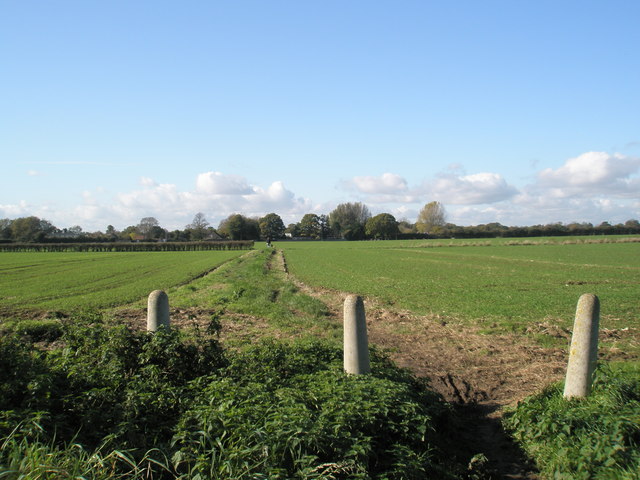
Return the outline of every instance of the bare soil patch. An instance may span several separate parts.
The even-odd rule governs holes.
[[[203,331],[209,328],[213,317],[218,318],[220,325],[219,333],[221,342],[233,340],[237,342],[246,339],[249,344],[258,335],[259,330],[267,330],[269,324],[267,320],[249,315],[227,312],[220,312],[220,310],[195,308],[171,308],[170,313],[171,326],[180,329],[196,328]],[[146,319],[147,311],[145,307],[137,309],[122,309],[117,311],[114,316],[118,321],[127,324],[132,330],[146,330]]]

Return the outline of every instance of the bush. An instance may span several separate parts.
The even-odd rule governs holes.
[[[102,323],[97,316],[74,319],[66,324],[61,340],[65,347],[43,352],[16,335],[0,337],[0,406],[4,410],[13,410],[27,417],[34,412],[44,412],[40,422],[44,431],[54,434],[59,444],[73,440],[92,448],[99,446],[107,438],[122,448],[144,449],[158,442],[168,444],[178,417],[192,395],[189,388],[190,381],[225,365],[224,357],[217,341],[202,335],[189,341],[177,330],[160,331],[152,335],[142,332],[133,332],[123,325],[110,327]]]
[[[4,322],[0,331],[2,334],[14,333],[20,336],[25,336],[34,342],[52,342],[59,338],[63,332],[63,328],[60,321],[51,319],[39,320],[31,319],[12,322]]]
[[[447,478],[438,450],[439,436],[434,425],[451,413],[444,403],[424,386],[396,368],[398,380],[371,375],[349,376],[342,371],[341,350],[319,342],[289,344],[269,342],[234,357],[221,379],[211,379],[181,421],[174,442],[181,447],[175,457],[182,473],[203,478],[359,478],[420,479],[432,476]],[[389,362],[374,354],[373,371],[379,366],[388,374]]]
[[[18,336],[14,334],[0,335],[0,410],[10,410],[23,405],[28,405],[42,395],[42,386],[46,385],[49,374],[49,370],[42,353],[32,349],[30,344],[24,341]]]
[[[122,325],[109,326],[93,313],[66,321],[56,349],[40,350],[30,337],[15,334],[0,336],[0,475],[4,478],[77,478],[93,471],[91,478],[226,478],[373,479],[452,478],[458,467],[451,459],[442,458],[442,435],[453,414],[447,405],[421,382],[380,355],[372,351],[373,375],[347,376],[342,369],[342,350],[319,341],[264,342],[243,352],[224,355],[213,335],[160,329],[157,333],[135,332]]]
[[[563,400],[563,384],[557,384],[522,402],[505,419],[505,427],[511,431],[513,436],[537,463],[544,475],[556,479],[640,479],[640,376],[616,373],[604,365],[597,370],[591,395],[584,399]]]

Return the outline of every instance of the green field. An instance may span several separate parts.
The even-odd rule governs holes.
[[[613,333],[601,345],[617,362],[610,372],[603,361],[590,400],[566,403],[558,384],[518,406],[507,419],[508,430],[542,469],[542,478],[638,478],[639,339],[640,244],[617,238],[595,242],[568,239],[368,242],[278,242],[276,249],[260,248],[250,252],[4,253],[0,255],[0,437],[0,476],[6,478],[63,478],[164,478],[174,480],[181,478],[319,478],[492,478],[480,463],[476,471],[467,471],[471,457],[482,451],[481,436],[467,445],[459,434],[478,425],[459,417],[422,383],[378,358],[370,376],[346,376],[341,368],[341,321],[332,311],[344,292],[360,293],[388,307],[433,316],[473,335],[513,331],[526,342],[545,339],[528,326],[545,323],[570,329],[579,295],[589,292],[599,295],[602,305],[601,328]],[[132,327],[144,320],[145,298],[154,288],[168,291],[177,328],[151,336]],[[282,271],[280,249],[292,276],[312,286],[336,290],[329,305],[307,295]],[[379,453],[393,436],[394,447]],[[327,466],[344,470],[319,474]],[[549,342],[566,342],[566,337],[550,337]],[[412,340],[411,329],[401,334]],[[56,312],[70,313],[59,320]]]
[[[500,239],[483,241],[278,242],[277,248],[283,249],[289,270],[294,276],[311,285],[374,297],[386,305],[427,315],[432,314],[476,323],[493,325],[518,331],[533,322],[552,322],[566,328],[571,327],[576,303],[582,293],[594,293],[601,299],[602,328],[618,329],[636,326],[639,319],[638,294],[640,290],[640,243],[577,243],[555,239],[538,241]],[[236,251],[201,252],[59,253],[0,253],[0,308],[4,313],[27,310],[66,310],[91,307],[105,308],[128,304],[139,300],[155,289],[168,289],[183,284],[246,252]]]
[[[156,289],[167,289],[179,284],[188,282],[231,259],[246,253],[242,251],[198,251],[190,252],[69,253],[0,253],[0,310],[8,313],[29,310],[70,310],[80,308],[105,308],[124,304],[138,300]]]
[[[600,296],[603,328],[622,328],[637,325],[640,315],[638,301],[640,289],[640,243],[560,243],[541,241],[537,243],[497,240],[484,242],[398,241],[360,242],[281,242],[276,246],[283,249],[289,270],[295,277],[312,285],[374,297],[389,305],[421,314],[437,314],[480,323],[487,321],[516,329],[532,322],[553,321],[570,328],[578,298],[584,293],[593,293]]]

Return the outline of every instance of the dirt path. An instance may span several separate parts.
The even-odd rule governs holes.
[[[540,348],[523,335],[484,335],[469,325],[439,317],[420,316],[407,312],[385,309],[372,298],[364,298],[370,343],[386,350],[395,363],[410,370],[417,376],[428,378],[433,388],[459,409],[465,422],[462,442],[466,443],[471,452],[484,454],[488,461],[485,473],[489,478],[538,479],[535,468],[531,466],[501,428],[502,409],[540,390],[550,383],[563,378],[566,366],[566,354],[564,350]],[[320,298],[330,308],[332,316],[341,319],[345,293],[310,287],[290,277],[307,294]],[[282,268],[286,273],[286,265],[282,259]]]
[[[390,351],[391,357],[398,365],[409,369],[418,376],[428,378],[434,390],[442,394],[445,399],[456,405],[466,422],[464,439],[469,448],[485,455],[493,478],[537,479],[534,468],[528,464],[518,449],[503,431],[501,423],[502,409],[540,390],[551,382],[561,378],[565,368],[565,352],[534,346],[520,335],[482,335],[473,329],[460,323],[448,323],[441,319],[413,315],[409,313],[391,312],[376,306],[374,301],[365,301],[370,342]]]

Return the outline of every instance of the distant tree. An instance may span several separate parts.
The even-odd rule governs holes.
[[[75,226],[73,226],[68,229],[68,232],[75,237],[79,237],[83,235],[83,230],[81,226],[77,225]]]
[[[13,240],[19,242],[42,242],[48,235],[53,233],[57,229],[51,223],[47,221],[34,216],[18,218],[11,222],[11,235]]]
[[[191,239],[190,233],[191,231],[187,229],[183,230],[176,229],[176,230],[167,233],[167,240],[171,242],[179,242],[190,241]]]
[[[260,240],[260,230],[259,221],[257,218],[247,217],[246,220],[245,232],[246,236],[245,240]]]
[[[638,220],[634,219],[630,219],[630,220],[625,221],[624,226],[626,233],[631,234],[635,234],[640,233],[640,223]]]
[[[365,235],[365,223],[371,216],[368,207],[360,202],[354,203],[344,203],[337,206],[329,215],[329,224],[333,232],[337,235],[348,240],[352,240],[363,239]]]
[[[297,237],[301,236],[300,231],[300,223],[292,223],[287,226],[285,230],[285,234],[287,234],[292,237]]]
[[[416,233],[416,229],[415,224],[413,224],[409,222],[405,219],[398,221],[398,228],[401,234],[407,234]]]
[[[572,222],[566,225],[567,232],[571,235],[586,235],[593,234],[593,224],[586,222],[580,223],[576,222]]]
[[[0,240],[11,240],[12,236],[12,232],[11,228],[12,220],[11,220],[7,218],[3,219],[0,219]]]
[[[274,213],[270,213],[259,219],[259,224],[260,232],[263,238],[267,238],[276,239],[284,237],[285,227],[283,222],[280,216]]]
[[[259,240],[260,232],[258,220],[246,217],[240,214],[233,214],[220,222],[218,229],[218,233],[223,236],[232,240]]]
[[[186,229],[189,230],[191,240],[197,241],[201,241],[207,236],[209,224],[204,214],[200,212],[194,216],[192,223],[186,226]]]
[[[595,232],[602,235],[611,234],[613,233],[613,227],[610,223],[605,221],[606,222],[603,222],[599,225],[595,227]]]
[[[161,240],[166,240],[167,238],[168,232],[164,229],[158,225],[151,227],[148,237],[148,240],[156,241]]]
[[[153,217],[143,217],[137,227],[137,232],[144,237],[145,240],[149,240],[153,238],[152,232],[157,233],[157,230],[154,230],[154,227],[159,227],[159,223],[157,219]]]
[[[117,237],[118,233],[113,225],[108,225],[105,231],[105,235],[109,238],[111,239],[115,239]]]
[[[321,231],[320,218],[317,214],[309,213],[304,215],[299,223],[299,232],[300,236],[312,238],[319,238],[321,235]]]
[[[376,239],[391,239],[396,238],[399,232],[398,227],[398,223],[393,215],[386,213],[382,213],[367,220],[365,227],[365,230],[367,235]]]
[[[323,240],[324,239],[330,234],[330,226],[329,219],[328,215],[322,214],[318,216],[318,221],[320,229],[320,236]]]
[[[440,202],[433,201],[426,204],[419,213],[416,223],[416,230],[421,233],[437,233],[438,227],[443,227],[446,223],[446,213],[444,207]]]
[[[228,217],[220,222],[217,229],[220,234],[224,237],[233,240],[240,240],[244,229],[245,217],[240,214],[233,214]]]
[[[134,240],[135,238],[138,234],[138,227],[136,226],[129,226],[127,227],[121,231],[119,235],[121,239],[126,240]]]

